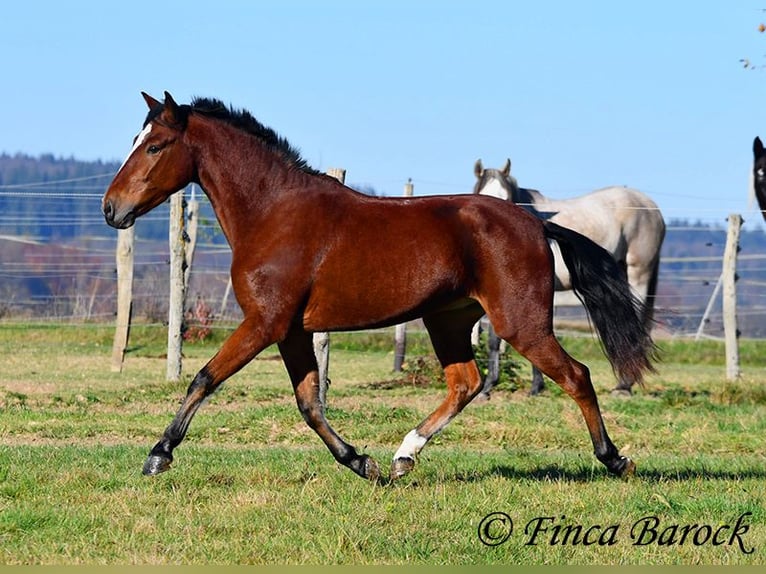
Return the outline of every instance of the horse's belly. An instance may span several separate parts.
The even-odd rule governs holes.
[[[447,288],[441,289],[434,288],[434,284],[425,287],[422,276],[419,281],[409,281],[401,277],[394,281],[390,274],[387,280],[341,282],[333,287],[324,288],[322,283],[315,285],[303,312],[303,326],[310,331],[349,330],[388,326],[423,316],[428,313],[452,305],[465,305],[466,298],[460,293]]]

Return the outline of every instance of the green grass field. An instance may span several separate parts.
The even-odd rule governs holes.
[[[140,475],[144,458],[172,417],[193,375],[216,350],[222,333],[209,343],[185,346],[184,382],[164,382],[163,329],[134,328],[123,374],[110,373],[111,329],[97,326],[34,327],[0,323],[0,564],[762,564],[766,562],[766,342],[742,341],[742,380],[726,382],[721,343],[662,341],[663,362],[632,399],[612,398],[613,376],[596,343],[588,338],[564,338],[566,349],[590,366],[608,429],[615,443],[638,463],[638,475],[626,481],[609,477],[593,455],[584,422],[575,404],[549,382],[543,397],[527,397],[529,367],[519,362],[522,380],[501,385],[489,402],[471,405],[424,449],[415,470],[399,482],[384,486],[368,483],[337,463],[299,416],[284,368],[271,348],[225,384],[198,413],[170,471],[152,479]],[[342,436],[386,467],[404,435],[440,402],[444,386],[410,375],[394,378],[389,335],[332,335],[328,419]],[[413,334],[409,357],[428,354],[428,344]]]

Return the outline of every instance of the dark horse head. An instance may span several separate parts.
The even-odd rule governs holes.
[[[753,171],[753,184],[759,207],[764,218],[766,221],[766,151],[759,137],[755,137],[753,144],[753,152],[754,156]]]
[[[162,203],[172,194],[196,179],[195,168],[187,147],[181,142],[190,106],[178,106],[166,92],[164,105],[146,94],[142,94],[149,108],[149,112],[140,132],[135,138],[131,150],[103,198],[102,208],[107,224],[117,228],[127,228],[133,225],[135,219]]]

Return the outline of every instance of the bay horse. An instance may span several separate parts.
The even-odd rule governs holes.
[[[753,152],[754,156],[753,171],[753,186],[756,198],[764,220],[766,221],[766,151],[760,138],[756,136],[753,143]]]
[[[485,169],[480,159],[473,165],[476,182],[473,193],[501,198],[523,207],[543,220],[550,221],[583,234],[608,251],[626,272],[628,281],[635,295],[644,303],[642,319],[647,330],[651,330],[659,270],[660,253],[666,230],[663,217],[656,203],[643,193],[631,188],[614,186],[604,188],[573,198],[558,200],[548,198],[536,190],[519,187],[516,178],[511,175],[511,160],[507,159],[502,169]],[[573,288],[571,273],[558,248],[554,243],[555,291],[567,291]],[[630,395],[632,386],[638,381],[630,376],[619,376],[614,393],[620,395]],[[532,365],[533,377],[530,394],[537,395],[545,387],[540,369]],[[496,381],[488,378],[483,389],[484,395],[488,395]]]
[[[198,184],[208,196],[232,251],[231,280],[244,318],[208,363],[195,375],[176,414],[146,459],[142,473],[150,476],[168,470],[194,416],[204,399],[269,345],[276,343],[291,380],[299,411],[339,463],[370,480],[385,482],[377,463],[341,438],[328,423],[320,397],[317,365],[311,333],[387,326],[422,317],[447,380],[447,396],[440,405],[404,437],[391,462],[391,481],[411,471],[420,450],[480,392],[482,383],[470,341],[471,326],[486,312],[500,335],[562,387],[580,407],[597,457],[611,473],[622,476],[634,473],[635,463],[621,455],[607,434],[587,367],[567,355],[552,331],[553,259],[548,239],[557,241],[571,270],[573,284],[586,301],[614,369],[633,380],[652,369],[653,343],[641,319],[642,310],[611,256],[587,238],[557,225],[541,221],[520,208],[493,198],[463,195],[410,198],[377,198],[361,194],[310,168],[289,143],[246,111],[227,107],[218,99],[196,98],[188,105],[178,105],[166,91],[163,103],[142,92],[149,111],[130,152],[102,199],[102,212],[108,225],[122,230],[191,182]]]

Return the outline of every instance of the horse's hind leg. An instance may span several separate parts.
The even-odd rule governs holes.
[[[361,477],[375,481],[380,477],[377,463],[367,455],[359,455],[354,447],[342,440],[331,427],[325,417],[324,408],[319,396],[319,380],[317,360],[313,348],[313,336],[302,330],[293,330],[278,346],[292,383],[298,407],[305,421],[322,439],[337,461],[350,468]]]
[[[635,470],[635,464],[628,458],[620,455],[618,450],[609,437],[607,433],[587,367],[570,357],[559,344],[553,333],[550,332],[538,340],[522,340],[516,335],[511,335],[506,340],[545,374],[562,387],[575,401],[583,414],[594,448],[595,457],[607,467],[610,472],[619,476],[630,476]]]
[[[445,427],[482,389],[482,380],[474,358],[470,335],[472,326],[478,317],[468,313],[464,317],[447,313],[424,317],[424,322],[432,341],[437,356],[445,372],[448,392],[447,396],[440,406],[435,410],[414,429],[407,434],[393,458],[391,470],[391,480],[399,478],[413,469],[417,455],[431,438]]]

